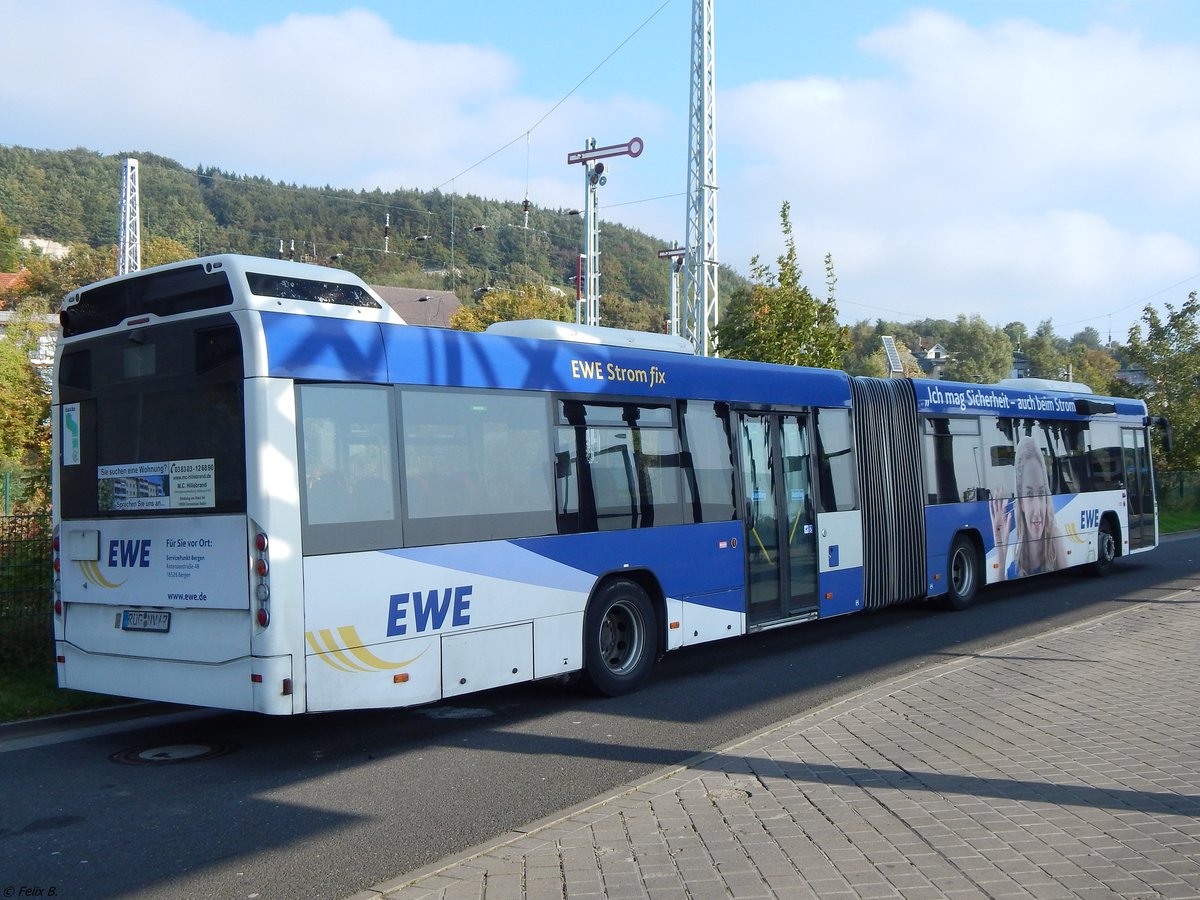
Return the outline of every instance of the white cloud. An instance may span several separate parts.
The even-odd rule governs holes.
[[[1200,54],[1195,47],[1150,46],[1137,35],[1103,28],[1070,35],[1018,20],[980,29],[938,12],[925,11],[864,37],[860,46],[892,67],[887,77],[835,80],[818,78],[744,85],[722,95],[724,149],[735,158],[732,177],[722,180],[722,216],[754,222],[755,251],[771,258],[780,243],[777,215],[780,202],[788,198],[811,283],[822,284],[820,257],[831,250],[839,269],[839,298],[915,315],[948,317],[976,311],[990,320],[1067,323],[1124,306],[1153,290],[1200,272],[1200,249],[1186,215],[1200,197],[1200,171],[1193,161],[1200,125]],[[845,303],[844,319],[885,316]],[[1136,307],[1123,313],[1118,333],[1139,313]]]
[[[1140,299],[1200,273],[1200,248],[1193,222],[1200,191],[1200,47],[1155,43],[1136,33],[1103,26],[1071,34],[1017,19],[979,27],[937,11],[919,11],[862,37],[858,48],[874,62],[872,78],[816,76],[732,86],[737,69],[726,60],[718,64],[718,152],[720,258],[744,272],[753,253],[772,260],[781,248],[778,209],[788,199],[808,282],[822,288],[824,252],[834,254],[844,317],[945,316],[978,312],[988,318],[1062,324],[1124,307],[1136,319]],[[540,207],[580,207],[583,179],[564,157],[593,135],[603,144],[643,137],[647,151],[638,160],[614,159],[600,213],[671,241],[683,240],[686,171],[686,97],[663,98],[648,82],[644,97],[577,94],[540,122],[559,98],[528,91],[519,59],[491,47],[407,39],[402,12],[389,21],[363,8],[327,15],[296,14],[244,34],[220,31],[157,0],[126,0],[118,17],[102,3],[6,3],[0,51],[12,76],[0,82],[0,111],[7,141],[38,147],[84,146],[105,153],[137,149],[277,180],[355,188],[419,188],[513,200],[528,195]]]
[[[199,161],[275,178],[321,184],[331,181],[330,173],[369,173],[389,167],[406,175],[405,186],[423,186],[495,148],[489,118],[515,115],[522,103],[532,111],[534,103],[510,98],[516,75],[515,62],[497,51],[465,45],[417,43],[396,35],[386,21],[370,11],[352,10],[335,15],[294,15],[244,36],[217,32],[160,3],[131,0],[117,17],[101,4],[70,4],[69,28],[49,29],[44,15],[31,6],[15,11],[21,40],[12,42],[14,70],[24,71],[37,91],[0,87],[0,102],[26,119],[25,130],[52,131],[57,145],[75,143],[101,150],[148,149],[189,163]]]
[[[539,205],[580,205],[577,171],[566,167],[566,151],[581,148],[589,133],[618,142],[638,134],[659,147],[667,116],[657,103],[621,96],[594,103],[571,97],[526,140],[521,132],[539,122],[561,97],[532,97],[519,91],[520,65],[510,55],[482,46],[409,40],[377,13],[358,8],[330,15],[294,14],[244,35],[218,31],[157,0],[127,0],[119,17],[101,3],[66,2],[53,9],[27,3],[6,12],[6,32],[0,35],[0,54],[23,79],[0,82],[0,110],[14,125],[5,139],[38,147],[85,146],[100,152],[147,149],[191,165],[198,162],[283,181],[354,188],[434,188],[508,199],[524,197],[527,184],[540,183]]]

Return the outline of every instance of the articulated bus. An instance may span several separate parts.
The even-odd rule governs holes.
[[[637,689],[662,653],[704,642],[926,598],[966,608],[983,585],[1074,566],[1104,574],[1118,557],[1155,548],[1158,537],[1148,415],[1141,401],[1097,396],[1076,385],[1029,381],[992,385],[852,377],[842,372],[698,357],[683,339],[549,322],[504,323],[481,335],[407,325],[360,280],[343,270],[224,254],[145,270],[78,289],[63,301],[54,383],[54,621],[59,685],[108,694],[278,714],[419,704],[528,680],[580,675],[602,694]]]

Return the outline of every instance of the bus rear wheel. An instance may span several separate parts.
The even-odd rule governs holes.
[[[584,670],[588,683],[598,693],[609,696],[616,696],[636,690],[647,679],[656,654],[655,614],[647,593],[638,585],[626,579],[607,583],[593,598],[587,609],[584,628]]]
[[[978,551],[972,541],[963,534],[955,537],[950,549],[948,570],[949,576],[949,591],[944,603],[953,610],[963,610],[972,605],[978,591],[982,572]]]

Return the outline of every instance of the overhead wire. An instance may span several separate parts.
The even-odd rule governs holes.
[[[1060,327],[1064,327],[1098,320],[1124,311],[1136,306],[1144,305],[1156,297],[1187,284],[1200,278],[1200,272],[1148,295],[1139,300],[1131,302],[1108,312],[1062,324]]]
[[[552,115],[623,48],[631,40],[670,4],[673,0],[665,0],[654,11],[580,80],[532,125],[523,132],[457,174],[447,179],[434,189],[439,190],[486,162],[510,147],[523,137],[527,137]]]

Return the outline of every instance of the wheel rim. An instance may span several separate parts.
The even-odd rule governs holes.
[[[635,667],[642,657],[645,644],[645,626],[639,610],[630,602],[621,600],[612,604],[606,611],[600,627],[599,638],[600,657],[607,669],[615,675],[623,675]]]
[[[955,551],[952,562],[951,573],[952,586],[956,596],[963,596],[969,592],[973,581],[973,570],[967,553],[961,548]]]
[[[1106,565],[1112,562],[1115,557],[1115,540],[1109,532],[1103,531],[1100,535],[1100,542],[1099,552],[1101,563]]]

